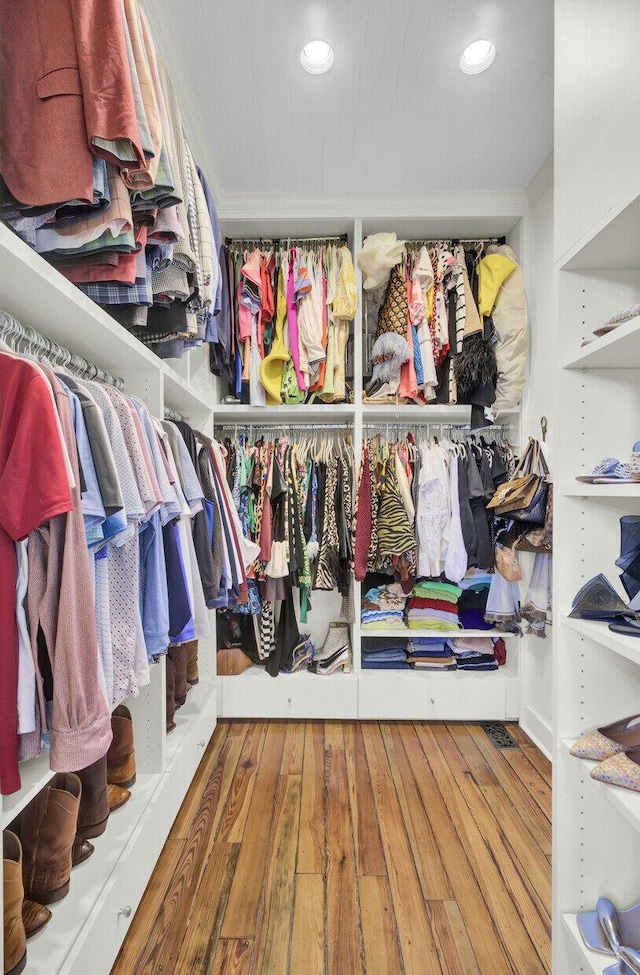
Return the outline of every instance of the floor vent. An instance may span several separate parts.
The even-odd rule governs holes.
[[[482,727],[496,748],[501,749],[519,748],[518,742],[511,735],[502,722],[481,722]]]

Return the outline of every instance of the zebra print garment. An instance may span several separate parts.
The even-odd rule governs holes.
[[[384,464],[383,473],[379,480],[380,504],[378,514],[378,568],[385,568],[392,564],[395,559],[405,555],[406,564],[415,568],[416,552],[416,541],[414,525],[410,522],[401,498],[395,470],[395,464],[393,454]]]

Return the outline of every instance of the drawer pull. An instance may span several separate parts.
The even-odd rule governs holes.
[[[118,916],[122,915],[123,917],[127,918],[127,919],[131,917],[132,911],[132,907],[128,905],[118,911]]]
[[[287,699],[287,703],[291,704],[292,700],[293,699],[289,696]]]
[[[435,699],[436,698],[432,697],[431,696],[430,701],[433,704],[435,704]]]
[[[197,747],[202,748],[204,748],[206,743],[204,739],[197,742]]]

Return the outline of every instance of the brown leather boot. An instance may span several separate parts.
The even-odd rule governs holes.
[[[89,766],[76,772],[82,784],[82,794],[79,808],[77,836],[84,839],[97,837],[105,831],[110,811],[107,793],[107,754]]]
[[[40,931],[48,922],[52,916],[52,912],[44,906],[28,899],[24,899],[22,903],[22,920],[24,925],[26,937],[28,939]]]
[[[26,938],[22,915],[23,890],[22,871],[22,850],[20,842],[16,835],[8,830],[3,830],[3,887],[4,975],[18,975],[26,967]]]
[[[168,652],[166,658],[166,730],[167,734],[174,730],[176,726],[174,719],[176,707],[175,700],[175,692],[174,669],[173,662]]]
[[[60,900],[68,893],[72,859],[72,850],[76,833],[82,787],[78,776],[73,773],[57,773],[49,784],[43,788],[23,812],[21,834],[23,853],[23,877],[25,897],[44,905]]]
[[[136,768],[133,729],[130,711],[125,705],[119,705],[113,712],[111,721],[113,735],[113,739],[107,754],[107,782],[112,785],[116,785],[126,789],[131,787],[136,782]]]
[[[199,683],[198,656],[198,640],[186,642],[185,646],[187,651],[187,669],[186,678],[189,686],[193,686]]]
[[[174,693],[176,708],[183,706],[186,700],[186,696],[188,688],[187,681],[187,650],[186,645],[170,646],[168,652],[173,663],[174,675]]]

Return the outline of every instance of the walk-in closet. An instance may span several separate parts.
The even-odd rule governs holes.
[[[640,894],[635,867],[640,844],[640,477],[640,190],[638,144],[640,10],[634,0],[521,0],[375,3],[128,0],[0,0],[0,782],[3,837],[3,975],[582,975],[640,975]]]

